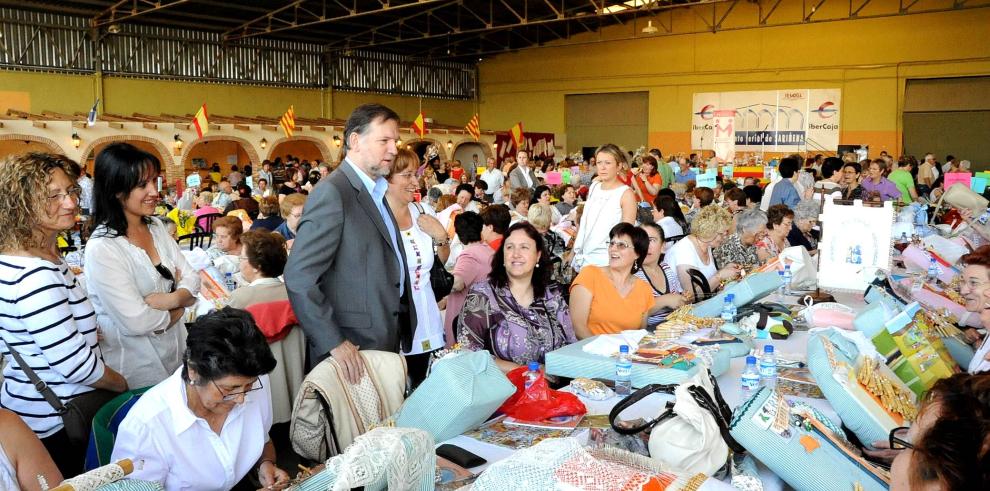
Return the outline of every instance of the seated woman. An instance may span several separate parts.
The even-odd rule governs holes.
[[[683,212],[675,199],[663,193],[657,195],[654,201],[654,221],[663,229],[665,237],[670,238],[683,236],[688,228]]]
[[[740,269],[736,263],[723,264],[720,270],[714,259],[713,250],[720,246],[727,236],[732,223],[732,218],[728,211],[718,206],[708,206],[701,209],[693,222],[690,234],[670,247],[664,259],[664,263],[676,271],[679,286],[692,297],[702,294],[702,291],[695,291],[691,277],[691,270],[698,270],[706,281],[711,292],[716,291],[721,285],[738,277]]]
[[[767,235],[767,214],[757,208],[744,208],[734,217],[735,227],[735,233],[729,236],[721,245],[714,249],[714,256],[717,264],[727,264],[734,263],[744,268],[749,268],[757,266],[761,263],[758,256],[755,244]]]
[[[553,269],[552,279],[555,281],[560,281],[559,274],[561,267],[563,254],[566,252],[566,245],[561,237],[557,233],[550,230],[552,224],[554,208],[548,204],[538,202],[530,205],[528,213],[527,221],[532,224],[543,237],[545,246]]]
[[[246,232],[240,236],[241,250],[239,256],[241,274],[248,283],[238,288],[231,294],[228,304],[231,308],[243,309],[252,304],[288,300],[285,284],[279,278],[283,272],[287,258],[284,238],[277,234],[263,230]]]
[[[257,219],[259,212],[259,203],[252,196],[250,187],[245,183],[241,182],[236,185],[237,198],[231,201],[224,210],[225,215],[234,210],[243,210],[247,213],[251,220]]]
[[[159,197],[155,180],[161,171],[158,158],[127,143],[113,143],[104,148],[95,158],[93,231],[85,251],[87,286],[101,335],[100,346],[108,365],[124,375],[130,388],[143,388],[162,381],[181,364],[182,347],[186,335],[185,308],[195,304],[200,285],[200,277],[187,262],[178,245],[167,233],[161,221],[151,216]]]
[[[628,223],[620,222],[611,229],[609,235],[609,265],[604,267],[590,265],[581,269],[571,286],[570,310],[575,332],[579,339],[601,334],[610,334],[633,329],[644,329],[647,325],[647,316],[655,304],[652,290],[647,282],[633,275],[641,269],[649,248],[649,237],[645,231]]]
[[[257,230],[262,229],[270,231],[275,231],[285,220],[280,215],[280,205],[276,196],[268,196],[260,198],[259,205],[259,214],[257,219],[253,221],[250,230]]]
[[[777,257],[782,250],[790,246],[787,237],[791,230],[794,218],[794,212],[785,205],[779,204],[769,207],[767,214],[768,219],[767,226],[768,234],[756,244],[758,257],[762,264]]]
[[[480,281],[471,288],[458,319],[458,342],[471,351],[486,350],[495,355],[497,366],[506,373],[531,361],[544,363],[544,354],[576,341],[567,305],[559,288],[550,284],[550,263],[544,252],[542,237],[530,223],[522,222],[509,227],[504,239],[492,260],[492,270],[487,281]]]
[[[482,240],[483,220],[479,214],[472,212],[465,212],[458,215],[454,221],[455,230],[458,238],[464,243],[464,247],[457,259],[451,273],[455,279],[450,293],[445,299],[446,313],[444,321],[445,341],[448,348],[454,345],[457,341],[457,337],[454,331],[454,318],[459,315],[470,290],[475,283],[486,280],[491,271],[492,258],[496,252],[487,243]]]
[[[990,326],[990,270],[990,245],[980,246],[976,251],[961,257],[960,261],[964,268],[961,274],[962,278],[960,292],[965,300],[965,309],[971,312],[980,312],[983,327]],[[965,328],[963,332],[968,342],[973,345],[976,351],[968,369],[969,373],[977,373],[990,371],[990,336],[982,336],[975,328]]]
[[[5,409],[0,409],[0,489],[7,491],[42,491],[41,478],[52,488],[62,482],[63,476],[34,432],[14,413]]]
[[[657,325],[665,321],[671,311],[684,305],[687,300],[679,288],[675,272],[667,265],[661,261],[664,247],[664,237],[662,228],[656,223],[644,223],[641,227],[648,235],[649,245],[646,256],[641,269],[635,273],[635,276],[647,282],[653,291],[655,304],[647,321],[647,329],[655,329]]]
[[[560,222],[562,217],[556,208],[551,205],[551,191],[549,186],[543,185],[539,185],[534,190],[530,199],[530,208],[537,204],[543,204],[550,208],[551,216],[551,225],[555,225]],[[527,216],[529,214],[527,209]]]
[[[209,191],[201,191],[195,198],[193,201],[195,208],[194,214],[197,218],[197,224],[202,231],[212,232],[212,228],[208,226],[205,218],[198,218],[204,215],[221,213],[220,211],[212,206],[213,193]]]
[[[819,213],[819,201],[813,199],[809,200],[804,200],[794,207],[794,212],[793,225],[787,236],[787,242],[792,245],[796,246],[801,245],[813,255],[817,252],[818,240],[817,233],[813,228],[817,224]]]
[[[280,212],[285,221],[274,230],[285,238],[287,242],[287,246],[291,251],[291,246],[308,197],[300,193],[295,193],[285,196],[280,203]]]
[[[240,254],[242,243],[241,245],[240,238],[243,232],[243,223],[239,218],[231,216],[224,216],[216,220],[213,225],[215,238],[214,243],[206,252],[213,261],[226,255],[231,255],[236,256]]]
[[[275,368],[276,362],[266,340],[248,312],[227,307],[198,318],[197,327],[189,332],[182,366],[169,377],[145,393],[135,404],[119,426],[111,460],[127,458],[143,463],[128,477],[162,483],[165,489],[229,490],[254,470],[263,487],[288,483],[289,476],[275,465],[275,448],[268,435],[272,422],[272,405],[267,374]]]
[[[902,438],[893,433],[888,442],[893,449],[902,449],[893,461],[890,487],[891,491],[914,490],[967,490],[990,489],[990,375],[955,374],[936,383],[929,392],[917,419]]]
[[[105,365],[98,343],[97,324],[93,306],[70,268],[60,255],[56,245],[58,235],[73,227],[81,190],[68,170],[72,162],[64,156],[36,153],[29,153],[4,158],[0,163],[0,227],[4,232],[0,237],[0,298],[5,299],[0,304],[0,350],[4,360],[0,391],[0,406],[15,412],[38,436],[56,459],[59,467],[65,475],[71,476],[81,472],[86,445],[72,445],[67,436],[63,419],[45,400],[12,354],[11,347],[32,367],[39,378],[48,385],[59,399],[66,403],[75,397],[99,388],[119,392],[127,390],[127,384],[121,375]],[[18,450],[0,436],[8,452]],[[2,428],[0,435],[6,434],[8,429]],[[0,489],[6,489],[0,479]],[[59,481],[48,481],[56,486]]]
[[[510,207],[509,206],[513,224],[522,221],[527,221],[528,211],[530,205],[531,191],[526,188],[517,188],[511,192]]]

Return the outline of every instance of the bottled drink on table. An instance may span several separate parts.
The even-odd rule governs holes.
[[[751,355],[746,357],[746,366],[742,374],[741,381],[741,401],[747,401],[753,394],[759,390],[761,383],[761,379],[757,363],[757,358]]]
[[[620,348],[619,356],[616,362],[615,371],[615,379],[614,390],[617,395],[624,396],[629,395],[631,391],[631,379],[632,363],[629,354],[629,345],[622,345]]]
[[[773,344],[768,344],[764,346],[764,352],[759,362],[759,368],[760,384],[765,387],[775,388],[777,380],[777,362]]]
[[[927,272],[927,282],[932,285],[936,285],[940,273],[940,269],[934,256],[930,256],[930,260]]]
[[[784,276],[784,269],[778,269],[778,275],[781,281],[781,283],[778,289],[778,294],[783,297],[786,293],[787,287],[786,288],[787,283]]]
[[[525,380],[524,385],[525,389],[529,389],[538,378],[540,374],[540,366],[538,361],[529,361],[528,368],[524,375]]]
[[[737,313],[737,309],[734,303],[734,294],[728,293],[724,298],[724,302],[721,314],[721,319],[727,324],[734,323]]]
[[[783,278],[784,284],[783,286],[785,295],[789,295],[792,293],[791,289],[792,273],[789,265],[785,265],[783,273]]]
[[[225,288],[230,292],[233,292],[236,288],[236,282],[233,277],[232,273],[228,272],[224,275]]]

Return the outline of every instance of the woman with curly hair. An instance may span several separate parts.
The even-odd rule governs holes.
[[[696,295],[704,292],[696,292],[693,286],[691,270],[698,271],[705,279],[710,292],[716,291],[721,285],[738,277],[740,270],[739,265],[732,263],[724,265],[719,269],[714,259],[713,250],[721,245],[729,235],[733,220],[728,211],[719,206],[705,206],[697,215],[691,227],[691,233],[674,244],[665,255],[664,262],[677,273],[678,285],[682,290]]]

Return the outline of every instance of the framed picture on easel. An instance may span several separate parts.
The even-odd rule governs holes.
[[[827,196],[820,219],[822,224],[822,239],[819,244],[820,263],[818,277],[819,288],[832,291],[864,292],[874,278],[878,269],[890,271],[892,259],[892,228],[895,215],[892,201],[885,202],[882,207],[866,206],[859,199],[850,205],[836,203]]]

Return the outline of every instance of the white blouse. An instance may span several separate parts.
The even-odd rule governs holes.
[[[186,329],[183,315],[171,326],[169,312],[151,308],[143,298],[154,293],[169,293],[172,283],[159,273],[144,250],[130,243],[126,236],[107,237],[107,227],[101,226],[95,230],[85,249],[85,269],[90,298],[97,315],[97,322],[103,336],[101,344],[106,364],[123,375],[132,389],[155,385],[166,378],[180,366],[185,346]],[[177,244],[169,235],[165,227],[159,219],[153,218],[149,226],[162,265],[172,272],[172,277],[180,276],[176,289],[184,288],[194,296],[199,292],[200,280],[198,273],[190,267]]]
[[[411,349],[406,355],[425,353],[445,347],[443,321],[430,282],[430,272],[435,258],[432,238],[419,227],[417,221],[420,213],[413,203],[409,205],[413,226],[399,232],[402,239],[409,276],[412,286],[412,299],[417,313],[417,322]]]

